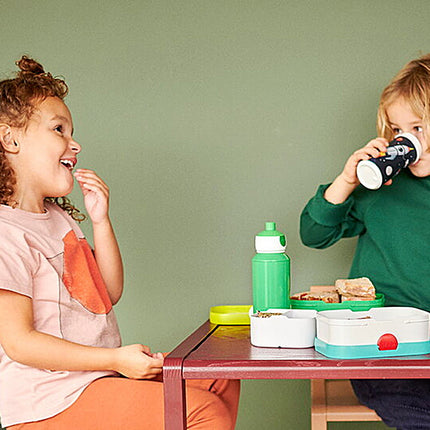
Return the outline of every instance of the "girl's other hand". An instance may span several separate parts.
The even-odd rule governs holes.
[[[360,149],[354,152],[347,161],[341,174],[340,178],[344,180],[347,184],[356,186],[360,184],[356,172],[357,166],[360,161],[381,156],[381,153],[385,153],[389,143],[385,138],[377,138],[370,141],[367,145]]]
[[[109,202],[109,188],[103,181],[94,171],[87,169],[77,169],[74,174],[75,177],[81,189],[84,196],[84,201],[86,209],[93,223],[100,223],[108,218]]]
[[[150,348],[144,345],[136,344],[117,348],[115,351],[116,356],[114,370],[131,379],[152,379],[158,376],[162,371],[164,360],[163,354],[159,353],[151,353]]]

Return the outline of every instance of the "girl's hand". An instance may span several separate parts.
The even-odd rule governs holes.
[[[150,348],[144,345],[136,344],[117,348],[115,351],[116,357],[114,369],[128,378],[133,379],[152,379],[161,374],[164,361],[163,353],[151,353]]]
[[[356,186],[360,184],[356,173],[357,166],[360,161],[379,157],[382,153],[386,152],[388,145],[388,141],[384,138],[377,138],[370,141],[367,145],[360,149],[354,152],[347,161],[341,174],[340,178],[344,180],[347,184]]]
[[[74,174],[75,177],[81,189],[84,196],[84,201],[86,209],[93,223],[100,223],[108,218],[109,200],[109,188],[103,181],[94,171],[86,169],[77,169]]]

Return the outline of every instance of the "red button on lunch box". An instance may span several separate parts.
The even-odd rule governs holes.
[[[398,345],[398,341],[396,337],[392,334],[387,333],[387,334],[382,335],[378,340],[377,344],[379,348],[379,350],[393,350],[397,349]]]

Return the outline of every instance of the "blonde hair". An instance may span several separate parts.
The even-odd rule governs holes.
[[[430,129],[430,54],[427,54],[417,59],[408,62],[399,72],[382,92],[377,117],[377,127],[378,135],[385,138],[390,141],[394,138],[394,132],[390,126],[387,114],[387,108],[397,99],[402,98],[409,103],[412,110],[418,117],[422,119],[425,133]]]
[[[57,97],[63,100],[68,92],[68,87],[63,79],[54,77],[49,73],[45,72],[43,66],[34,60],[23,55],[16,63],[20,70],[14,78],[4,80],[0,82],[0,121],[9,124],[10,126],[24,128],[28,123],[39,103],[48,97]],[[17,205],[12,199],[16,182],[15,173],[8,160],[0,144],[0,204],[5,204],[13,207]],[[86,218],[71,202],[67,197],[54,197],[45,199],[56,204],[64,210],[75,220],[80,222]]]

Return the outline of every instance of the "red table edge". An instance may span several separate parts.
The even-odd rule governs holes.
[[[423,368],[423,360],[414,362],[411,368],[409,363],[407,376],[399,376],[402,370],[401,361],[397,364],[392,360],[384,362],[380,360],[375,368],[373,361],[349,363],[345,360],[327,362],[314,360],[308,360],[307,366],[301,365],[302,361],[288,360],[271,361],[269,367],[262,361],[255,362],[252,366],[242,366],[242,361],[212,361],[210,367],[205,366],[205,361],[189,359],[183,373],[184,380],[189,379],[302,379],[398,379],[402,378],[409,379],[417,379],[430,378],[430,365]],[[200,370],[204,368],[204,373]]]
[[[183,360],[204,341],[212,332],[216,330],[217,326],[207,321],[196,330],[173,350],[169,355],[165,357],[163,368],[164,394],[164,406],[165,430],[182,430],[186,429],[186,410],[185,387],[185,381],[183,378]]]

